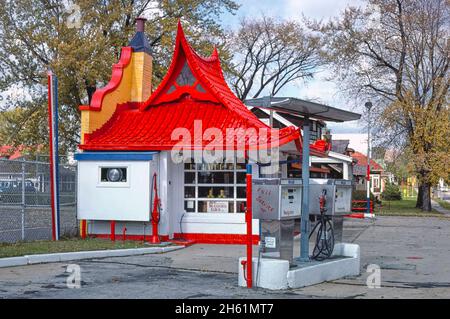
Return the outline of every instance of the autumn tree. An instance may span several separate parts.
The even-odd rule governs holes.
[[[402,148],[411,154],[410,161],[412,170],[417,176],[420,184],[417,206],[427,211],[431,210],[430,189],[439,177],[447,177],[450,164],[448,155],[450,138],[448,105],[449,81],[449,2],[445,0],[368,0],[366,8],[348,7],[340,17],[325,23],[309,23],[312,28],[321,33],[325,56],[333,69],[337,81],[347,94],[363,101],[370,98],[374,102],[375,124],[380,142]]]
[[[160,81],[170,61],[178,19],[182,20],[186,33],[191,37],[191,41],[198,51],[209,55],[212,49],[211,42],[216,42],[220,45],[223,33],[217,18],[225,11],[234,13],[238,7],[233,0],[181,0],[177,1],[161,0],[157,1],[141,0],[74,0],[71,6],[65,6],[63,1],[53,0],[3,0],[0,9],[0,99],[1,114],[0,145],[25,145],[33,147],[48,144],[46,117],[46,72],[50,67],[59,79],[60,125],[60,147],[62,151],[74,150],[79,142],[79,126],[80,114],[77,106],[89,103],[92,95],[98,87],[105,85],[111,76],[111,66],[118,61],[121,46],[126,46],[134,31],[134,19],[139,16],[148,17],[146,31],[153,49],[154,63],[154,72],[153,79],[155,86]],[[228,57],[225,51],[222,58],[225,65]]]
[[[272,18],[264,16],[257,19],[246,18],[241,21],[238,29],[230,35],[228,40],[230,51],[234,53],[234,64],[230,74],[229,81],[237,96],[242,100],[259,97],[264,93],[274,96],[285,86],[299,79],[311,79],[321,63],[319,55],[320,50],[318,38],[306,32],[303,26],[297,21],[277,21]]]

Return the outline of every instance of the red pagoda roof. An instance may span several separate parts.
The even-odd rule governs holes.
[[[180,23],[179,22],[174,53],[171,64],[166,75],[159,86],[151,95],[147,101],[141,103],[131,102],[118,105],[112,117],[100,128],[91,133],[85,135],[84,144],[80,145],[80,149],[87,150],[168,150],[181,146],[185,149],[202,149],[213,144],[215,149],[221,149],[216,140],[219,132],[223,137],[223,149],[237,149],[237,145],[245,144],[245,148],[266,148],[280,146],[295,140],[300,152],[301,142],[301,135],[299,130],[292,126],[281,129],[275,129],[271,128],[261,121],[235,96],[226,83],[221,68],[216,47],[210,57],[202,57],[193,50],[186,39]],[[311,145],[311,154],[323,156],[324,149]],[[195,136],[194,128],[200,128],[209,139]],[[180,142],[180,135],[188,132],[193,139]],[[257,131],[257,141],[246,135],[249,131]],[[237,134],[229,134],[228,129],[238,129]]]

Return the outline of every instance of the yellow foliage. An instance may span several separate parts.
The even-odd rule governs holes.
[[[431,101],[426,105],[419,105],[414,98],[413,93],[407,93],[402,100],[398,100],[385,109],[381,117],[387,125],[392,125],[399,124],[403,127],[407,127],[409,132],[408,136],[407,151],[409,155],[409,170],[413,173],[418,174],[419,181],[425,183],[436,184],[440,177],[449,182],[450,172],[450,112],[448,104],[438,100]],[[400,119],[403,123],[396,123]]]

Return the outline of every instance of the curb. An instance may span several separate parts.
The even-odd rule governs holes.
[[[164,253],[184,248],[186,246],[171,246],[169,247],[154,247],[144,248],[126,249],[108,250],[86,251],[72,252],[48,254],[44,254],[28,255],[17,257],[0,258],[0,268],[46,263],[51,263],[78,260],[99,258],[116,257]]]

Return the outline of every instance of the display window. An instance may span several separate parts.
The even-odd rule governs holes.
[[[196,163],[193,161],[184,164],[184,208],[186,212],[193,213],[244,213],[246,200],[246,164],[244,160],[237,160],[235,157],[231,162],[229,160],[220,160],[213,163]]]

